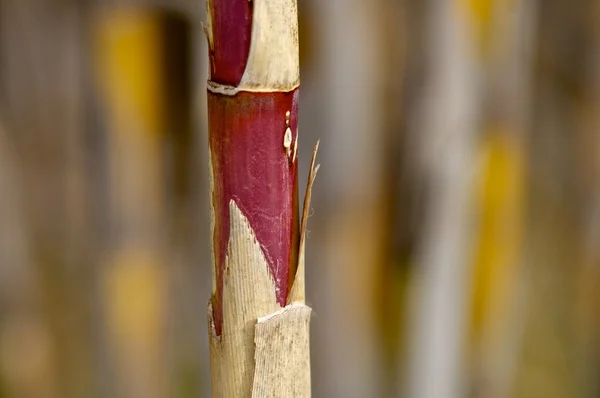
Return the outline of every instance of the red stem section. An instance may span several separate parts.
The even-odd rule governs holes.
[[[247,0],[211,0],[212,7],[211,11],[213,43],[210,53],[211,81],[226,85],[237,86],[243,75],[250,47],[252,23],[252,2]]]
[[[298,225],[297,164],[295,157],[297,135],[298,89],[288,92],[249,92],[241,91],[234,95],[230,95],[208,92],[209,141],[213,173],[213,207],[215,220],[213,246],[217,279],[217,288],[213,300],[213,315],[217,334],[221,335],[223,312],[223,278],[230,230],[229,203],[233,200],[248,220],[265,257],[275,284],[277,300],[281,306],[285,305],[297,264],[299,232]],[[252,2],[247,0],[209,0],[212,39],[210,56],[211,79],[214,83],[237,87],[243,75],[249,54],[252,29]]]
[[[295,273],[298,253],[299,223],[297,186],[297,162],[294,155],[297,137],[298,117],[298,89],[291,92],[279,92],[265,93],[243,92],[230,96],[208,92],[209,139],[214,180],[213,201],[215,220],[213,244],[217,273],[217,293],[213,300],[214,317],[217,334],[221,334],[223,276],[230,229],[229,204],[232,199],[248,219],[267,261],[275,283],[277,301],[284,307]],[[290,152],[283,146],[287,128],[292,132]]]

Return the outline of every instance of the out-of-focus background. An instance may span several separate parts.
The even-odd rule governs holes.
[[[301,54],[301,186],[306,179],[311,148],[320,137],[322,167],[314,188],[307,256],[308,300],[312,308],[312,373],[314,397],[504,398],[600,397],[600,0],[300,0]],[[205,84],[207,67],[203,0],[94,1],[90,0],[0,0],[0,398],[206,398],[210,391],[205,307],[210,294],[210,272]]]

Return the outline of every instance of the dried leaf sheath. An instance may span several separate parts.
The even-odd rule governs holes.
[[[310,309],[304,305],[304,269],[299,226],[297,167],[299,68],[296,0],[208,0],[208,23],[205,28],[210,48],[211,74],[208,84],[208,101],[213,260],[213,296],[208,309],[211,346],[211,364],[213,397],[310,397],[310,371],[308,342]],[[315,169],[311,174],[310,185],[314,179]]]

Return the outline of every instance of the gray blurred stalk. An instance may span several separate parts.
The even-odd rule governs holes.
[[[386,234],[386,215],[381,207],[384,179],[382,155],[385,151],[386,131],[384,97],[381,93],[387,82],[387,71],[384,61],[388,55],[385,36],[385,1],[332,0],[312,2],[314,21],[303,29],[316,29],[314,45],[318,47],[317,76],[303,77],[303,101],[311,102],[311,98],[322,102],[321,155],[325,160],[315,190],[315,211],[319,214],[318,221],[309,221],[308,243],[310,247],[307,273],[309,280],[308,303],[312,302],[318,321],[313,324],[313,388],[315,396],[356,398],[381,396],[381,382],[382,366],[380,349],[381,337],[378,327],[378,294],[382,252]],[[310,251],[320,254],[311,260]],[[301,133],[307,129],[301,121]],[[310,123],[310,117],[300,117]],[[311,43],[301,43],[301,48]]]
[[[425,195],[423,229],[416,255],[412,297],[413,307],[408,320],[408,344],[410,348],[408,365],[407,396],[413,398],[456,398],[464,396],[461,371],[466,301],[468,297],[472,209],[471,205],[476,134],[478,130],[480,76],[476,64],[474,39],[468,35],[466,15],[455,3],[441,0],[429,0],[426,5],[422,36],[425,49],[425,85],[421,94],[412,100],[418,102],[415,114],[410,115],[409,132],[411,161]]]

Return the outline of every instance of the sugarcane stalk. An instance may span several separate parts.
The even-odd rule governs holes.
[[[210,68],[207,93],[208,99],[209,153],[213,271],[213,293],[208,309],[213,397],[310,397],[309,330],[310,308],[304,304],[304,234],[312,184],[317,170],[312,162],[301,226],[298,205],[298,110],[299,76],[298,21],[296,0],[207,0],[207,22],[205,29],[209,46]]]

